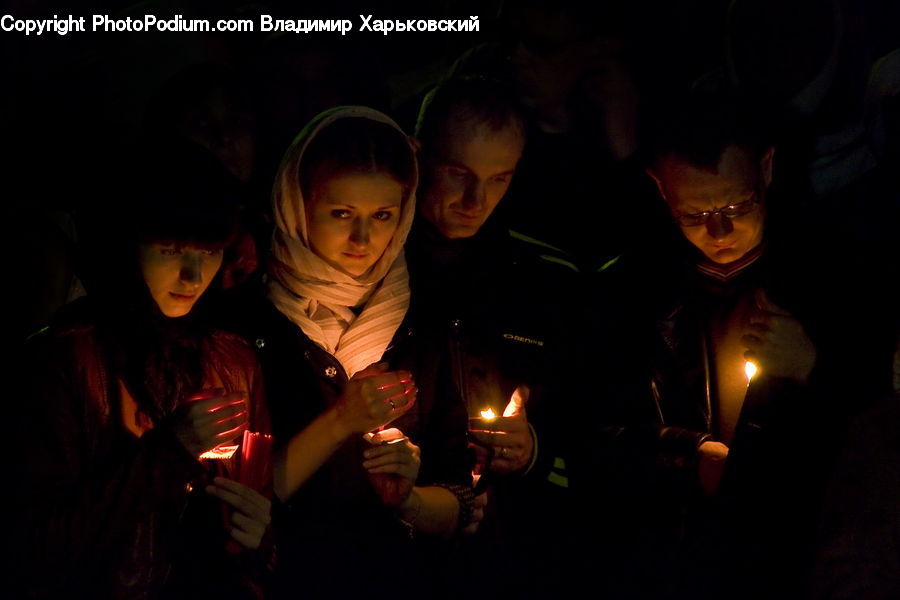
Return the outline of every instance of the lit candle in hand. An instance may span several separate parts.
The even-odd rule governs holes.
[[[745,361],[745,372],[747,377],[748,383],[750,382],[757,372],[758,368],[756,364],[750,361]]]

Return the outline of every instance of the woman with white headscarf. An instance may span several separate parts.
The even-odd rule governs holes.
[[[436,353],[416,346],[415,335],[405,324],[410,294],[403,246],[413,219],[417,173],[414,150],[405,134],[391,119],[376,111],[360,107],[342,107],[320,114],[298,135],[283,159],[274,188],[275,231],[269,261],[267,294],[272,306],[252,335],[263,365],[276,439],[275,489],[287,509],[279,527],[277,592],[343,596],[341,592],[366,591],[405,565],[403,580],[422,576],[419,540],[447,538],[469,523],[472,511],[469,462],[465,449],[466,414],[463,406],[438,385],[447,362],[436,360]],[[348,564],[353,564],[354,577],[346,577]]]

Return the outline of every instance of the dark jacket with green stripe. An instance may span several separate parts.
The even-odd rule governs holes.
[[[479,535],[469,543],[471,552],[489,554],[493,563],[501,555],[516,563],[517,572],[528,566],[515,557],[545,563],[537,568],[546,572],[548,555],[561,556],[557,551],[563,543],[561,516],[569,502],[569,483],[566,462],[568,440],[564,434],[565,421],[573,409],[562,384],[577,374],[575,336],[579,278],[576,267],[565,254],[551,246],[509,230],[492,218],[473,239],[447,240],[429,223],[420,219],[415,224],[405,250],[410,271],[416,332],[431,343],[449,349],[457,387],[471,417],[487,405],[500,415],[517,385],[524,384],[532,391],[525,408],[537,439],[534,463],[522,472],[492,479],[490,504]]]

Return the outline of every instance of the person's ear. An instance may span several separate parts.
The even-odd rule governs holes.
[[[656,184],[661,197],[666,201],[666,196],[663,184],[659,176],[651,169],[647,168],[644,172],[654,180]]]
[[[775,150],[774,146],[768,148],[763,154],[760,163],[761,173],[766,189],[771,185],[773,174],[773,159]]]

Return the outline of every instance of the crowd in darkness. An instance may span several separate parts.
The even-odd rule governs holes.
[[[403,0],[386,9],[351,0],[308,7],[275,1],[97,3],[83,15],[317,19],[479,17],[477,32],[328,32],[0,34],[8,260],[13,266],[8,393],[13,519],[7,539],[12,597],[173,598],[318,598],[387,593],[427,598],[748,598],[883,599],[900,597],[900,182],[900,7],[888,0],[446,1],[437,8]],[[18,18],[68,14],[72,8],[42,1],[9,9]]]

